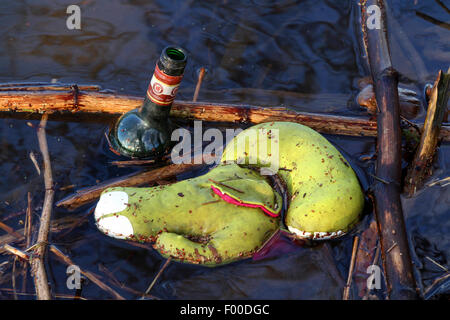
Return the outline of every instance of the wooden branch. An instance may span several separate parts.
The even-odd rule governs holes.
[[[322,133],[355,136],[377,136],[377,123],[367,118],[298,112],[284,108],[263,107],[239,104],[232,104],[184,101],[175,101],[171,111],[171,116],[176,118],[200,120],[218,122],[231,122],[256,124],[264,122],[277,121],[289,121],[304,124]],[[105,116],[118,116],[133,109],[138,108],[142,103],[142,97],[119,95],[108,92],[87,91],[67,89],[67,85],[65,90],[58,90],[61,88],[49,87],[45,90],[11,91],[0,91],[0,113],[16,116],[22,115],[24,117],[43,112],[54,116],[71,115],[76,119],[83,115],[95,114]],[[443,126],[440,137],[446,141],[450,141],[450,126]],[[100,117],[88,117],[92,121],[99,121]]]
[[[143,186],[141,185],[152,183],[156,181],[173,177],[181,173],[191,170],[200,165],[193,163],[191,164],[173,164],[148,171],[133,173],[119,178],[106,181],[95,186],[86,188],[79,190],[74,194],[67,197],[57,202],[55,206],[63,206],[69,209],[74,209],[99,198],[102,191],[107,188],[123,186],[132,187]]]
[[[439,138],[439,134],[446,110],[449,95],[450,77],[449,70],[446,75],[440,70],[432,89],[421,139],[413,160],[409,167],[405,182],[404,191],[408,196],[412,196],[416,191],[422,187],[425,179],[431,175],[431,168]]]
[[[382,254],[389,299],[416,299],[417,295],[409,246],[403,215],[400,197],[401,169],[401,136],[398,91],[398,75],[391,63],[389,48],[386,31],[387,27],[385,19],[384,0],[361,1],[362,18],[362,26],[365,44],[367,50],[370,68],[374,85],[378,109],[377,121],[379,128],[377,136],[377,145],[378,153],[376,167],[376,176],[380,178],[374,182],[373,191],[375,199],[375,208],[379,233],[381,242]],[[380,28],[368,28],[367,8],[374,4],[381,10],[380,23]]]
[[[48,284],[44,261],[44,256],[48,238],[54,196],[52,172],[45,130],[48,116],[44,113],[37,132],[40,149],[43,157],[44,165],[44,172],[45,194],[43,207],[41,217],[36,249],[34,251],[35,258],[32,260],[31,267],[31,274],[33,275],[37,298],[39,300],[51,300],[50,290]]]

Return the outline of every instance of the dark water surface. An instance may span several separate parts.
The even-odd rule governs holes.
[[[358,79],[368,75],[358,39],[357,6],[350,1],[264,1],[171,1],[117,0],[51,1],[8,1],[0,0],[0,82],[49,81],[94,84],[128,94],[143,95],[161,49],[172,42],[190,51],[190,60],[177,98],[192,99],[199,68],[206,67],[208,71],[198,100],[228,102],[242,102],[271,106],[289,106],[296,110],[361,115],[366,113],[354,103]],[[256,261],[248,260],[213,269],[173,263],[164,272],[151,293],[160,298],[197,299],[205,298],[220,299],[341,299],[351,254],[352,236],[328,243],[337,268],[327,262],[323,244],[310,248],[296,248],[287,253]],[[403,85],[421,94],[425,83],[433,81],[439,69],[447,70],[450,59],[450,30],[423,19],[423,14],[442,21],[449,21],[449,14],[440,5],[449,1],[390,1],[391,45],[394,67],[400,72]],[[135,299],[147,288],[164,261],[156,252],[132,246],[105,236],[96,230],[92,216],[87,222],[71,230],[53,233],[51,241],[83,269],[94,272],[126,298]],[[80,188],[137,170],[133,168],[120,169],[108,164],[114,157],[104,146],[105,124],[50,121],[46,130],[58,200]],[[0,118],[0,219],[15,229],[22,228],[28,191],[33,195],[34,221],[38,219],[43,200],[43,179],[38,176],[29,156],[31,151],[41,160],[35,131],[23,120]],[[426,286],[444,271],[430,259],[448,268],[450,250],[450,188],[437,186],[426,188],[415,197],[403,201],[408,231],[416,252],[414,261]],[[362,159],[375,152],[374,139],[327,136],[367,172],[373,172],[373,162]],[[66,286],[66,267],[49,254],[48,269],[53,293],[74,295]],[[440,147],[433,180],[450,176],[450,147],[445,145]],[[81,30],[68,30],[66,26],[66,9],[71,3],[81,6]],[[82,297],[109,299],[110,295],[89,282],[83,289]],[[0,266],[0,288],[11,288],[11,264]],[[55,207],[54,219],[75,215],[80,217],[88,212],[89,205],[72,212]],[[111,285],[109,273],[136,293]],[[8,292],[0,289],[0,299],[13,298]],[[27,283],[27,292],[34,292],[30,278]],[[2,254],[0,264],[12,258]],[[74,189],[58,190],[74,184]]]

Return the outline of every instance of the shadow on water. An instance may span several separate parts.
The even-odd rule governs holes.
[[[191,100],[200,66],[208,70],[198,100],[229,102],[242,102],[271,106],[287,106],[297,110],[355,115],[366,114],[354,103],[358,79],[367,75],[356,35],[356,8],[351,1],[280,1],[275,4],[265,0],[208,2],[180,1],[101,0],[81,2],[82,30],[66,29],[66,9],[70,2],[43,0],[38,2],[12,1],[0,3],[0,82],[37,81],[58,80],[62,82],[96,84],[125,93],[143,95],[161,49],[169,43],[176,43],[187,49],[191,57],[177,98]],[[348,236],[329,244],[337,269],[324,262],[323,244],[308,248],[297,247],[286,253],[255,261],[248,260],[212,269],[172,262],[164,272],[151,293],[160,298],[193,299],[341,299],[351,254],[352,238]],[[415,12],[422,12],[445,22],[445,13],[437,3],[412,0],[393,5],[390,12],[397,25],[391,38],[394,66],[400,71],[402,83],[420,93],[425,83],[433,80],[438,69],[447,69],[450,31],[422,19]],[[118,168],[108,164],[114,157],[105,147],[104,134],[107,124],[90,122],[65,122],[49,121],[47,134],[58,200],[80,188],[131,172],[136,168]],[[82,268],[98,274],[107,284],[112,273],[117,281],[139,292],[144,292],[164,261],[156,252],[111,239],[98,232],[92,217],[69,232],[53,232],[51,240]],[[0,117],[0,219],[15,229],[22,228],[28,191],[32,194],[34,220],[38,219],[43,200],[43,182],[30,160],[29,153],[33,152],[41,162],[35,130],[24,120]],[[443,271],[427,257],[446,267],[450,250],[449,187],[428,187],[413,199],[402,199],[409,234],[416,249],[415,263],[426,285]],[[362,160],[375,153],[374,139],[326,136],[347,154],[350,161],[366,172],[373,172],[373,160]],[[52,291],[61,294],[74,294],[66,285],[66,267],[50,255],[48,262]],[[433,179],[450,176],[449,146],[442,145]],[[89,299],[109,299],[110,295],[88,282],[81,295]],[[72,212],[55,207],[53,218],[58,219],[72,215],[81,217],[89,211],[89,205]],[[129,299],[139,298],[138,293],[115,287],[120,294]],[[11,287],[11,279],[0,274],[0,287]],[[27,292],[34,292],[32,281],[27,281]],[[9,294],[0,291],[0,298],[12,298]],[[188,175],[202,174],[203,170]]]

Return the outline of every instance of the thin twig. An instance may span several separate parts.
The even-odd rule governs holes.
[[[158,300],[160,299],[152,295],[148,295],[144,293],[126,286],[115,277],[113,272],[109,270],[105,265],[100,264],[98,269],[104,273],[108,276],[108,282],[113,285],[120,288],[121,289],[131,293],[137,296],[143,296],[152,299]]]
[[[32,199],[31,194],[29,191],[27,194],[27,205],[24,231],[25,239],[25,248],[28,248],[31,244],[32,219]],[[23,263],[22,274],[22,291],[26,291],[27,277],[27,273],[28,265],[27,263]]]
[[[244,193],[244,191],[238,189],[230,186],[226,184],[222,183],[224,182],[219,182],[212,179],[207,179],[210,181],[214,183],[222,186],[235,191],[240,193]]]
[[[446,272],[446,273],[441,276],[440,276],[434,280],[432,284],[424,290],[424,294],[425,299],[429,299],[434,295],[433,292],[434,291],[438,289],[442,284],[447,282],[450,277],[450,272]]]
[[[345,286],[343,294],[343,300],[349,300],[350,294],[350,290],[352,282],[354,268],[358,249],[359,241],[359,236],[354,236],[353,246],[351,260],[348,275],[346,286]]]
[[[27,197],[27,204],[28,202],[26,213],[25,233],[26,242],[25,247],[28,248],[31,244],[31,240],[32,220],[32,199],[31,194],[32,193],[28,192]]]
[[[447,268],[444,266],[440,264],[428,256],[425,256],[426,260],[427,259],[434,264],[443,270],[443,271],[448,272],[448,268]]]
[[[16,256],[13,261],[12,274],[11,278],[13,293],[14,300],[18,300],[17,294],[15,293],[17,292],[16,287],[16,268],[17,256]]]
[[[76,296],[60,294],[55,294],[55,297],[58,298],[69,299],[73,300],[75,297]],[[16,293],[17,295],[28,296],[36,296],[36,293],[17,292]],[[0,288],[0,291],[3,291],[7,293],[11,293],[14,291],[10,288]],[[81,297],[78,299],[83,300],[88,300],[86,299]]]
[[[206,71],[204,67],[201,67],[198,75],[198,79],[195,90],[193,98],[193,102],[196,102],[198,97],[199,92],[203,81],[203,79],[205,75],[205,71]]]
[[[132,166],[134,166],[139,165],[137,166],[146,165],[155,164],[155,160],[151,159],[149,160],[130,160],[112,161],[110,163],[111,165],[115,165],[119,167]]]
[[[380,257],[381,246],[378,244],[376,248],[373,260],[374,261],[370,264],[373,265],[378,265],[379,255]],[[371,290],[366,290],[366,292],[362,300],[367,300],[369,299],[370,291]]]
[[[23,235],[17,232],[12,228],[0,221],[0,229],[2,229],[8,233],[9,234],[13,236],[18,239],[22,240],[24,237]]]
[[[450,176],[442,179],[440,179],[436,180],[431,182],[427,184],[427,187],[430,187],[435,185],[438,184],[443,187],[449,184],[450,182]]]
[[[35,156],[33,152],[31,151],[29,155],[35,167],[38,174],[39,176],[41,173],[41,171],[38,164]]]
[[[82,274],[99,287],[104,290],[111,294],[115,299],[120,300],[125,300],[125,298],[123,297],[110,287],[102,282],[100,279],[91,272],[90,271],[86,271],[80,268],[80,273]],[[55,254],[58,259],[67,265],[76,265],[70,258],[62,253],[56,246],[52,245],[50,245],[50,251],[54,254]]]
[[[165,262],[164,264],[155,277],[152,282],[149,286],[145,292],[145,293],[146,294],[141,297],[144,298],[144,296],[149,294],[149,293],[162,273],[166,268],[169,264],[172,259],[172,257],[169,257]]]
[[[39,146],[43,157],[44,165],[44,174],[45,194],[43,207],[41,215],[37,244],[39,244],[35,250],[34,254],[36,257],[31,264],[31,273],[33,276],[38,300],[50,300],[51,298],[44,261],[44,256],[50,228],[50,223],[54,196],[53,183],[51,164],[48,149],[45,129],[49,115],[44,114],[37,131]]]
[[[4,250],[16,256],[17,257],[19,257],[25,261],[29,262],[30,255],[8,244],[4,244],[3,247]]]

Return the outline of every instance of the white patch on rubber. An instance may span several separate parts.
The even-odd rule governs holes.
[[[336,238],[341,236],[345,234],[346,233],[340,230],[332,232],[313,232],[315,233],[310,232],[302,231],[290,226],[288,226],[288,228],[290,232],[295,234],[296,235],[300,238],[316,240],[326,240]]]
[[[111,191],[113,192],[108,192],[101,195],[99,202],[97,204],[95,211],[95,219],[97,220],[104,215],[108,214],[117,213],[121,212],[127,208],[128,200],[128,193],[121,191]]]
[[[128,238],[134,234],[133,228],[131,223],[127,217],[120,215],[112,216],[101,218],[96,222],[98,229],[107,235],[119,239],[123,239]]]

